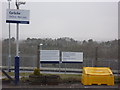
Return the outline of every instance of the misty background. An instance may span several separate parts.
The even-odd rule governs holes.
[[[92,66],[94,65],[94,61],[96,57],[96,47],[98,48],[97,55],[98,53],[97,59],[98,57],[98,66],[104,66],[110,67],[113,69],[118,69],[118,3],[116,2],[27,2],[24,6],[22,5],[21,4],[20,9],[25,9],[30,10],[30,24],[26,25],[21,24],[20,27],[20,66],[33,67],[37,66],[36,65],[37,55],[37,48],[40,43],[43,43],[42,49],[45,50],[56,50],[74,52],[83,52],[84,54],[84,62],[81,64],[68,64],[67,66],[71,68],[81,68],[84,66]],[[2,43],[3,47],[2,54],[2,64],[7,66],[8,62],[8,24],[6,24],[6,11],[8,2],[2,4]],[[12,62],[11,64],[13,67],[14,63],[14,57],[16,53],[16,40],[15,42],[16,34],[16,24],[11,24],[11,54]],[[58,65],[54,64],[45,64],[47,65],[43,65],[43,67],[58,67]],[[16,8],[13,2],[11,5],[12,10]],[[64,64],[61,66],[64,67]]]
[[[118,38],[118,3],[116,2],[26,2],[26,4],[20,6],[20,9],[25,9],[30,10],[30,23],[29,25],[25,25],[21,24],[20,27],[20,39],[25,39],[29,37],[32,38],[54,38],[52,39],[63,37],[68,37],[73,38],[76,40],[84,40],[93,39],[97,41],[102,41],[113,40]],[[2,37],[3,39],[8,38],[8,23],[7,25],[5,21],[6,19],[6,10],[8,6],[8,3],[6,2],[5,1],[2,5],[2,27]],[[12,37],[16,37],[16,24],[11,24],[11,31]],[[14,2],[12,2],[11,5],[11,9],[16,9]]]

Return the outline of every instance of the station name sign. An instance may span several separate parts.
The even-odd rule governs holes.
[[[7,9],[6,14],[6,23],[16,23],[25,24],[29,24],[29,15],[30,11],[29,10],[25,10],[13,9]]]

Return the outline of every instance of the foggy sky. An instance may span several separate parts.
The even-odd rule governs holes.
[[[20,39],[26,39],[27,37],[34,38],[51,38],[68,37],[72,38],[76,40],[84,40],[92,38],[92,39],[97,40],[113,40],[118,38],[118,4],[114,2],[27,2],[26,5],[21,5],[20,8],[22,9],[26,9],[30,10],[30,23],[29,25],[25,25],[21,24],[20,27]],[[2,16],[3,14],[2,21],[2,38],[8,38],[8,24],[5,23],[6,17],[6,13],[7,3],[4,3],[2,6]],[[11,37],[16,37],[16,24],[11,24]],[[13,3],[11,5],[12,10],[13,9],[15,9],[15,7]]]

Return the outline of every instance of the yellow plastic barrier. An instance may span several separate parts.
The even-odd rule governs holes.
[[[111,68],[103,67],[84,67],[83,70],[82,77],[82,81],[81,81],[83,85],[90,85],[95,84],[99,85],[104,84],[110,85],[114,85],[114,76],[111,70],[109,69]]]

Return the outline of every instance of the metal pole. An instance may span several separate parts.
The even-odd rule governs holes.
[[[15,84],[18,84],[19,80],[19,23],[17,23],[17,25],[16,30],[17,28],[16,35],[16,50],[15,63]],[[16,0],[15,4],[16,4],[17,9],[19,9],[19,5],[24,4],[26,3],[24,2],[19,2],[19,0]]]
[[[61,68],[62,58],[62,52],[60,50],[60,54],[58,55],[60,55],[59,60],[59,72],[61,72]]]
[[[42,49],[42,45],[40,45],[40,49],[39,51],[40,53],[39,58],[41,54],[40,50],[43,50]],[[42,66],[41,61],[40,63],[40,69]]]
[[[37,67],[39,70],[40,66],[40,45],[38,45],[37,48],[37,55],[38,53],[37,58]]]
[[[93,66],[97,67],[98,65],[98,47],[96,47],[95,50],[95,65]]]
[[[16,56],[19,56],[19,23],[17,23],[17,27],[16,38]],[[16,5],[17,9],[19,9],[19,5],[17,1],[17,0],[16,1]]]
[[[17,23],[17,27],[16,38],[16,56],[19,56],[19,23]]]
[[[15,84],[17,85],[19,82],[19,23],[17,23],[17,25],[16,30],[17,28],[16,35],[16,50],[15,63]],[[17,1],[17,0],[16,1],[16,5],[17,9],[19,9],[19,5]]]
[[[42,67],[42,65],[40,61],[40,57],[41,53],[40,50],[42,50],[42,44],[43,46],[42,42],[39,46],[39,53],[38,58],[39,56],[39,62],[38,60],[40,68]]]
[[[65,64],[65,75],[66,73],[66,62]]]
[[[59,60],[59,72],[61,72],[61,68],[62,58],[62,52],[60,50],[60,54],[58,55],[60,55]]]
[[[11,64],[11,41],[10,43],[11,39],[10,41],[11,35],[11,34],[10,30],[11,32],[10,28],[11,30],[10,24],[9,22],[9,49],[8,62],[8,72],[11,72],[10,68]],[[10,10],[10,0],[8,0],[9,4],[8,2],[8,7]]]
[[[60,68],[61,65],[61,62],[59,60],[59,73],[60,71],[61,66]]]

